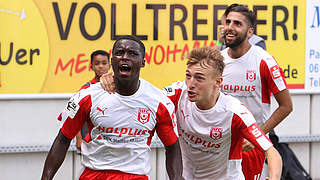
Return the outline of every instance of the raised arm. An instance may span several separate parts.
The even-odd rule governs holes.
[[[49,180],[53,179],[54,176],[57,171],[60,167],[64,160],[71,141],[73,139],[69,139],[62,134],[60,130],[59,133],[56,138],[47,156],[44,167],[41,180]]]
[[[170,146],[165,146],[166,152],[166,169],[170,180],[178,180],[183,179],[182,176],[183,169],[182,162],[181,150],[180,149],[179,141],[177,140],[175,143]]]
[[[266,156],[268,162],[269,178],[266,179],[270,180],[280,180],[282,171],[282,159],[278,151],[272,146],[265,152],[265,156]]]

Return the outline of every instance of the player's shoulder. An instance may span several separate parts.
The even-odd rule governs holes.
[[[93,96],[98,94],[104,91],[105,90],[101,87],[100,83],[95,83],[97,84],[92,84],[89,86],[85,88],[80,89],[80,90],[72,96],[76,99],[81,99],[89,95]]]
[[[157,99],[161,98],[166,96],[163,94],[159,88],[149,82],[145,80],[140,78],[140,87],[142,88],[143,96],[159,100]]]
[[[226,48],[221,51],[221,55],[225,57],[226,57],[229,47]]]
[[[246,124],[251,124],[255,122],[254,116],[252,114],[246,106],[236,98],[229,95],[224,95],[225,100],[225,104],[226,110],[232,113],[237,115],[238,116],[243,120],[241,121],[245,121]]]
[[[164,94],[162,90],[161,90],[149,82],[143,79],[140,79],[141,82],[143,86],[144,96],[147,97],[148,97],[154,101],[162,104],[165,105],[165,106],[170,104],[171,103],[172,103],[170,99]]]
[[[225,94],[221,92],[220,93],[220,97],[219,95],[220,102],[223,102],[220,104],[224,104],[223,105],[227,111],[235,112],[237,108],[238,109],[241,105],[241,102],[236,98],[230,95]]]
[[[268,52],[262,48],[258,46],[254,45],[252,45],[252,53],[256,56],[258,60],[271,61],[275,61],[274,57]]]
[[[171,96],[174,95],[176,90],[185,90],[187,88],[185,82],[183,81],[178,81],[176,82],[175,82],[169,85],[162,89],[163,93],[167,96]]]

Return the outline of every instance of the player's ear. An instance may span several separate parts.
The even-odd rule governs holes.
[[[216,80],[216,85],[218,89],[221,85],[223,81],[223,77],[221,76],[219,76]]]
[[[253,27],[249,27],[247,37],[248,35],[248,38],[252,36],[254,32],[254,28]]]
[[[145,67],[145,59],[143,59],[141,64],[141,68],[144,67]]]
[[[93,66],[91,61],[90,65],[90,69],[93,70]]]

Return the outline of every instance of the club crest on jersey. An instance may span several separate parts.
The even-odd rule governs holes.
[[[271,74],[273,79],[276,79],[280,77],[281,76],[280,71],[280,70],[279,66],[276,65],[270,68]]]
[[[210,133],[210,137],[215,140],[217,140],[221,138],[222,136],[223,129],[221,128],[212,127]]]
[[[256,80],[256,71],[254,70],[247,70],[246,77],[246,79],[250,82],[252,82]]]
[[[149,122],[150,116],[150,110],[148,109],[139,109],[138,114],[138,121],[142,123],[142,124],[146,124],[145,123]]]

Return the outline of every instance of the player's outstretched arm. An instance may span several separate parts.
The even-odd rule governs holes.
[[[278,151],[272,146],[265,152],[265,155],[267,159],[268,163],[269,175],[270,177],[266,179],[271,180],[280,180],[282,171],[282,159]]]
[[[47,156],[44,167],[41,180],[51,180],[54,176],[57,171],[63,162],[65,158],[66,153],[69,147],[70,143],[72,139],[69,139],[62,134],[60,130],[59,133],[56,138]]]
[[[178,139],[174,144],[165,147],[166,151],[166,169],[170,180],[179,180],[183,179],[182,176],[183,167],[182,166],[182,160],[181,151]]]

